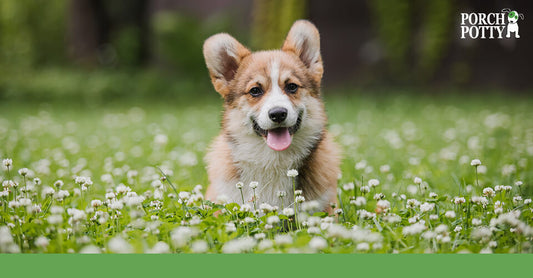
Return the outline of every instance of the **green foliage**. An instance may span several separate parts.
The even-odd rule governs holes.
[[[387,72],[392,80],[396,82],[413,82],[424,83],[431,81],[447,50],[450,42],[450,36],[453,26],[453,1],[444,0],[430,1],[403,0],[397,1],[380,0],[376,1],[368,1],[370,7],[373,14],[374,26],[377,30],[378,36],[384,47],[389,68]]]
[[[155,14],[152,25],[154,34],[154,54],[158,62],[162,63],[163,67],[170,67],[179,71],[180,75],[196,78],[207,76],[207,72],[205,68],[205,64],[202,52],[203,42],[210,36],[222,31],[231,33],[231,14],[214,16],[211,20],[202,20],[176,12],[163,12]]]
[[[45,0],[20,1],[14,0],[2,0],[0,4],[0,65],[9,66],[17,65],[30,66],[38,66],[48,64],[60,64],[65,62],[67,53],[65,45],[66,29],[66,0],[49,1]]]
[[[261,50],[268,49],[276,49],[280,48],[290,28],[295,20],[305,18],[306,14],[306,0],[254,0],[253,16],[253,20],[251,32],[251,45],[253,49]]]

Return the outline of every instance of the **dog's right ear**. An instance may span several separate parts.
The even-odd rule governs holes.
[[[252,53],[229,34],[221,33],[209,37],[205,42],[203,46],[203,52],[207,67],[209,71],[212,82],[216,91],[224,97],[229,93],[229,83],[233,80],[238,69],[244,57],[248,56]]]

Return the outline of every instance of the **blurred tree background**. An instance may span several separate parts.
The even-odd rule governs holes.
[[[464,87],[482,90],[500,88],[523,92],[530,92],[533,55],[532,21],[527,19],[533,3],[529,1],[498,2],[494,1],[414,0],[337,1],[333,2],[314,0],[221,0],[217,1],[153,0],[35,0],[29,1],[1,0],[0,8],[0,97],[23,97],[37,92],[64,95],[75,94],[89,83],[93,89],[85,94],[99,97],[130,95],[140,87],[147,91],[170,95],[206,89],[209,84],[201,50],[203,42],[207,37],[218,32],[227,32],[254,50],[279,48],[294,19],[306,18],[314,22],[320,30],[322,38],[322,52],[326,67],[325,86],[385,87],[390,86],[418,87],[430,94],[434,87]],[[460,40],[459,28],[460,12],[497,12],[506,7],[511,7],[525,14],[526,20],[520,21],[521,40]],[[143,84],[125,84],[132,78]]]

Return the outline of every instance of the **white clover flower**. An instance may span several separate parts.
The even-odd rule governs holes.
[[[512,186],[506,185],[508,186],[503,186],[503,190],[507,191],[508,192],[512,190]]]
[[[116,198],[116,197],[115,193],[111,192],[109,192],[105,194],[105,198],[109,200],[112,199]]]
[[[344,211],[340,208],[336,209],[335,209],[334,213],[337,215],[341,215],[343,212]]]
[[[91,201],[91,206],[95,208],[99,207],[103,205],[103,202],[100,200],[96,199]]]
[[[30,199],[26,198],[20,198],[18,201],[20,205],[20,206],[24,206],[27,207],[32,205],[32,201]]]
[[[376,187],[380,184],[379,180],[375,179],[370,179],[368,182],[368,186],[372,187]]]
[[[309,227],[307,230],[308,234],[320,234],[321,232],[320,228],[318,227]]]
[[[302,195],[303,191],[301,190],[295,190],[294,193],[295,197],[296,196]]]
[[[480,205],[484,208],[486,208],[486,207],[489,203],[488,199],[485,197],[473,196],[471,199],[472,202],[478,205]]]
[[[50,242],[48,238],[44,236],[40,236],[36,238],[34,243],[37,247],[45,249],[49,245],[49,241]]]
[[[269,204],[265,203],[261,203],[263,204],[260,204],[259,209],[265,213],[271,212],[274,211],[274,207]]]
[[[429,214],[429,219],[433,221],[438,220],[439,216],[435,214],[431,214],[430,216]]]
[[[461,226],[457,226],[454,228],[454,232],[458,233],[462,231],[462,227]]]
[[[316,200],[312,200],[310,201],[309,201],[302,203],[302,210],[307,212],[318,211],[320,208],[320,202]]]
[[[244,185],[243,182],[237,182],[235,186],[236,186],[237,189],[242,189]]]
[[[253,218],[249,217],[245,217],[244,222],[248,224],[254,223],[257,221]]]
[[[310,227],[315,227],[319,225],[321,223],[322,219],[320,217],[314,216],[309,216],[311,217],[307,218],[307,226]]]
[[[185,200],[189,200],[187,199],[191,198],[191,193],[186,191],[182,191],[178,193],[180,194],[178,195],[180,199]]]
[[[300,195],[298,196],[296,196],[295,199],[296,203],[303,203],[305,201],[305,197]]]
[[[168,136],[164,134],[156,134],[154,138],[154,143],[159,146],[165,146],[168,142]]]
[[[421,237],[427,240],[430,240],[435,238],[438,235],[434,232],[432,231],[429,231],[422,233]]]
[[[384,218],[385,221],[392,224],[401,222],[402,218],[399,216],[393,213],[386,215]]]
[[[478,159],[473,159],[470,164],[472,166],[476,167],[480,165],[481,165],[481,161]]]
[[[289,171],[288,169],[287,176],[290,177],[294,177],[298,176],[298,171],[295,169],[290,169]]]
[[[263,233],[258,233],[254,235],[254,239],[258,240],[262,240],[266,238],[266,235]]]
[[[182,248],[188,244],[192,238],[192,237],[196,236],[197,232],[198,231],[194,228],[184,226],[180,226],[175,229],[171,232],[171,241],[172,245],[176,248]]]
[[[356,212],[359,216],[360,217],[364,219],[373,219],[376,215],[375,213],[371,213],[363,209],[359,210],[356,211]]]
[[[65,198],[70,196],[70,193],[68,191],[64,190],[59,190],[56,194],[55,199],[56,197],[56,200],[60,202],[64,200]]]
[[[291,235],[287,234],[277,234],[274,239],[274,240],[277,245],[288,245],[293,243],[293,239]]]
[[[28,173],[29,169],[28,171],[28,168],[22,168],[18,170],[18,172],[21,176],[25,177]]]
[[[354,183],[346,183],[348,184],[344,184],[343,187],[344,190],[347,191],[353,190],[355,188]]]
[[[413,209],[418,207],[419,205],[420,207],[420,202],[418,200],[414,199],[408,199],[406,202],[406,207],[409,208]]]
[[[131,191],[131,188],[121,183],[121,184],[118,185],[115,189],[118,194],[125,194]]]
[[[385,165],[380,166],[380,172],[385,173],[386,173],[390,172],[391,168],[389,165],[385,164]]]
[[[433,192],[430,192],[429,195],[430,198],[437,198],[438,196],[438,194]]]
[[[362,197],[363,196],[358,196],[355,200],[351,200],[350,203],[351,204],[359,207],[367,205],[366,204],[366,198]]]
[[[119,236],[113,237],[115,238],[110,239],[107,245],[108,246],[108,250],[113,253],[133,253],[133,248],[126,240]]]
[[[110,200],[109,204],[109,208],[113,209],[114,210],[118,210],[116,211],[123,209],[124,205],[122,202],[116,199],[111,199],[113,200]]]
[[[194,253],[206,253],[209,249],[208,243],[204,240],[196,240],[192,242],[191,247],[191,251]]]
[[[513,202],[514,204],[518,204],[523,200],[521,196],[518,195],[513,197]]]
[[[7,158],[5,159],[3,159],[2,163],[4,167],[8,168],[8,167],[12,166],[13,161],[11,160],[13,159]]]
[[[64,208],[60,206],[53,206],[50,208],[50,212],[53,214],[62,214],[64,212]]]
[[[153,254],[161,254],[170,253],[170,248],[168,244],[164,242],[160,241],[159,241],[151,248],[146,251],[146,253]]]
[[[255,189],[257,188],[259,183],[257,181],[254,181],[250,182],[249,186],[250,188]]]
[[[415,177],[414,179],[414,183],[418,185],[420,185],[422,183],[422,179],[418,177]]]
[[[360,170],[366,168],[367,166],[367,161],[365,160],[361,160],[361,161],[355,164],[355,168],[356,170]]]
[[[472,228],[471,237],[476,240],[488,241],[492,235],[492,232],[490,228],[481,226],[479,227]]]
[[[456,204],[462,204],[466,202],[466,199],[463,197],[454,197],[453,202]]]
[[[222,252],[225,253],[242,253],[251,251],[255,246],[256,242],[253,238],[249,237],[240,237],[242,238],[237,238],[226,242],[222,248]]]
[[[43,188],[41,192],[42,197],[45,198],[51,196],[53,196],[55,192],[56,191],[52,188],[47,186]]]
[[[287,216],[289,217],[294,215],[294,209],[292,208],[284,208],[282,214]]]
[[[368,251],[370,249],[369,244],[365,242],[361,242],[356,245],[356,250],[361,251]]]
[[[414,235],[419,234],[428,228],[423,224],[421,223],[416,223],[409,226],[404,227],[402,231],[403,235]]]
[[[523,185],[523,182],[521,181],[517,181],[514,183],[516,184],[514,185],[519,187]]]
[[[248,212],[252,211],[252,206],[248,204],[244,204],[240,207],[240,211],[244,212]]]
[[[53,214],[47,217],[47,222],[52,225],[58,225],[62,223],[63,221],[63,217],[61,215]]]
[[[389,210],[391,205],[389,201],[385,200],[379,200],[376,204],[376,212],[385,212]]]
[[[370,187],[368,186],[362,186],[361,185],[360,190],[363,194],[366,193],[370,192]]]
[[[286,192],[284,191],[278,191],[277,196],[280,198],[282,198],[286,196]]]
[[[385,198],[385,195],[382,193],[378,193],[374,195],[373,199],[376,200],[381,200]]]
[[[21,205],[19,201],[13,200],[15,201],[11,201],[8,203],[8,207],[11,208],[16,209],[20,207],[21,207]]]
[[[524,200],[524,204],[530,204],[532,201],[532,199],[528,199],[530,198]]]
[[[322,250],[328,247],[328,243],[327,242],[324,238],[315,236],[310,240],[308,244],[311,249],[318,250]]]
[[[482,221],[481,220],[477,218],[473,218],[472,221],[472,225],[477,226],[481,225],[482,223]]]
[[[227,233],[229,233],[237,231],[235,224],[233,222],[229,222],[225,224],[225,229]]]
[[[456,213],[453,211],[446,211],[445,216],[447,218],[452,219],[456,217]]]
[[[271,230],[273,227],[273,225],[269,224],[265,224],[264,229],[267,230]]]
[[[487,197],[495,197],[495,192],[492,188],[488,187],[483,189],[483,195]]]

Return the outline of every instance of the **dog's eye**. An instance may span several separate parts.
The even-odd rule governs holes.
[[[262,89],[258,87],[254,87],[252,88],[251,88],[249,92],[253,97],[257,97],[262,95],[263,93]]]
[[[285,89],[287,93],[291,93],[292,94],[296,93],[296,90],[297,92],[299,86],[297,84],[293,83],[290,83],[286,85]]]

